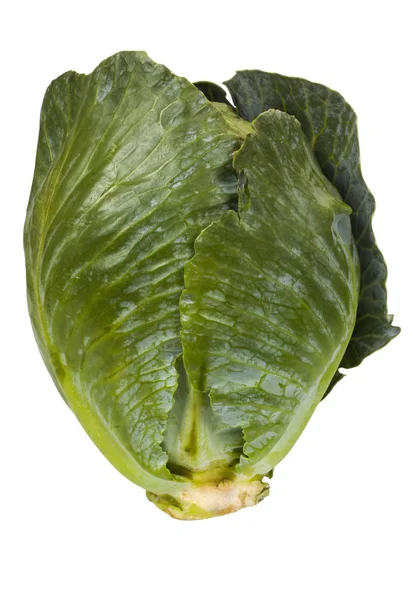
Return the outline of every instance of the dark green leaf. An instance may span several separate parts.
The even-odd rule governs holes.
[[[385,261],[376,244],[371,222],[374,210],[374,198],[365,183],[361,173],[356,117],[353,110],[340,94],[324,86],[301,79],[252,70],[239,72],[226,84],[241,115],[250,121],[269,108],[278,109],[294,116],[300,121],[304,132],[312,147],[323,172],[339,191],[343,199],[352,209],[351,221],[353,234],[359,254],[361,270],[360,300],[358,307],[356,325],[350,342],[341,363],[342,367],[350,368],[359,365],[364,358],[384,346],[399,333],[400,329],[392,325],[387,310],[386,278],[387,272]]]
[[[206,81],[200,81],[193,84],[205,95],[205,96],[209,101],[213,102],[224,103],[231,106],[231,104],[226,97],[226,91],[220,86],[214,83]]]

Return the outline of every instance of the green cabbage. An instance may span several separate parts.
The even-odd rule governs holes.
[[[342,376],[338,367],[353,367],[398,334],[386,307],[386,267],[370,226],[375,202],[361,176],[355,113],[338,93],[308,81],[255,71],[240,71],[227,84],[235,106],[230,105],[222,88],[206,81],[193,84],[150,60],[144,52],[122,52],[104,61],[88,76],[69,71],[51,83],[43,101],[34,178],[25,227],[28,303],[35,336],[44,361],[60,393],[96,445],[120,472],[144,489],[155,504],[176,518],[191,519],[221,515],[258,502],[269,492],[264,479],[293,446],[320,400]]]

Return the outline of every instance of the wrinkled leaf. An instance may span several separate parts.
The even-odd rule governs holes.
[[[348,207],[322,173],[296,119],[278,111],[270,111],[254,120],[255,134],[248,136],[241,149],[235,154],[234,167],[240,175],[239,215],[231,211],[203,231],[195,242],[195,255],[185,266],[185,291],[181,298],[182,332],[185,366],[192,385],[200,391],[209,390],[213,409],[230,426],[243,428],[246,442],[240,468],[246,476],[268,473],[293,445],[328,386],[344,353],[354,326],[358,295],[358,260],[351,232]]]
[[[43,103],[36,167],[25,231],[29,309],[40,350],[59,390],[96,444],[122,473],[146,488],[157,492],[160,480],[173,479],[165,466],[167,457],[160,447],[178,378],[173,361],[181,354],[179,300],[183,285],[183,265],[193,254],[193,242],[203,227],[220,217],[236,193],[236,179],[229,165],[232,153],[239,146],[234,136],[228,134],[223,115],[189,82],[172,74],[167,68],[152,62],[145,53],[124,52],[111,57],[87,76],[69,71],[49,86]],[[170,490],[166,480],[162,490]]]
[[[374,198],[365,183],[361,173],[356,117],[353,110],[340,94],[324,86],[300,79],[255,70],[238,72],[226,85],[241,115],[250,122],[263,112],[271,108],[278,109],[296,117],[301,124],[324,174],[336,187],[344,201],[352,208],[351,221],[353,234],[359,253],[361,272],[360,297],[355,328],[350,342],[341,363],[342,367],[350,368],[359,365],[364,358],[384,346],[399,333],[400,329],[392,325],[387,310],[386,278],[387,274],[386,264],[376,242],[371,223],[375,205]]]

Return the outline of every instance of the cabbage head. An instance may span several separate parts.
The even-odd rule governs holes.
[[[294,444],[321,400],[342,376],[339,368],[352,368],[399,333],[386,306],[386,267],[370,226],[375,202],[361,175],[356,120],[353,110],[338,93],[310,81],[257,71],[239,71],[227,84],[234,106],[220,86],[207,82],[191,83],[150,60],[144,52],[122,52],[102,62],[89,76],[68,71],[50,84],[43,102],[35,170],[25,227],[28,305],[37,344],[57,389],[97,447],[123,475],[146,490],[150,500],[176,519],[196,519],[225,514],[257,503],[268,494],[267,478]]]

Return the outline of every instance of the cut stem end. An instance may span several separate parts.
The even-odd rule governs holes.
[[[174,518],[182,520],[195,520],[215,517],[225,515],[236,511],[242,508],[256,505],[269,494],[269,485],[259,480],[250,481],[238,480],[224,480],[218,483],[205,483],[191,486],[181,491],[178,497],[167,495],[159,495],[147,491],[147,497],[159,508]]]

